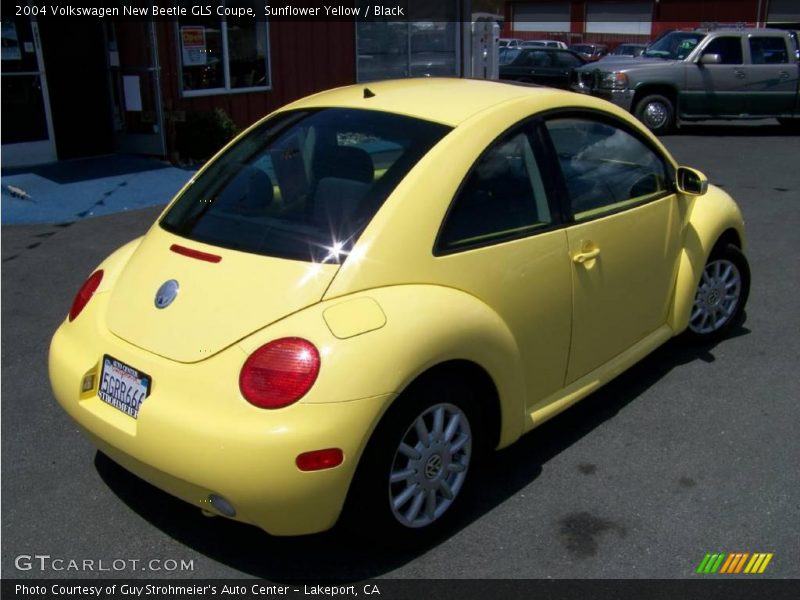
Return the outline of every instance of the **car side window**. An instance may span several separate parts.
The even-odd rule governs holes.
[[[552,218],[538,165],[528,137],[524,132],[518,131],[505,136],[493,144],[475,164],[465,180],[453,202],[439,236],[438,250],[446,252],[524,236],[552,224]]]
[[[788,63],[789,59],[786,44],[783,38],[775,37],[750,37],[749,42],[752,64],[781,64]]]
[[[719,54],[721,59],[720,64],[743,64],[742,42],[740,37],[730,36],[723,36],[715,39],[710,42],[703,51],[703,54]]]
[[[538,50],[532,50],[528,55],[526,65],[536,67],[546,67],[551,66],[552,62],[549,52]]]
[[[571,68],[580,66],[582,64],[580,59],[573,55],[567,52],[557,52],[556,55],[556,59],[558,66],[565,68]]]
[[[622,129],[604,122],[581,118],[556,118],[546,122],[546,127],[556,152],[565,183],[572,213],[576,221],[588,220],[643,203],[662,196],[669,191],[666,167],[661,157],[634,136]]]

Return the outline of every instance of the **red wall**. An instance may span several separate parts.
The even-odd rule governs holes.
[[[240,127],[247,126],[259,118],[291,101],[318,91],[355,82],[356,72],[355,25],[353,21],[274,21],[269,23],[270,59],[272,85],[270,90],[247,93],[223,94],[198,97],[182,98],[180,94],[180,73],[175,22],[166,21],[156,23],[164,107],[166,112],[177,110],[210,110],[218,107],[224,109]]]

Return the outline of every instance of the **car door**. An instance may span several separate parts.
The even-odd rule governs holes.
[[[668,164],[657,151],[625,125],[588,114],[575,113],[567,116],[555,116],[545,121],[545,129],[558,159],[567,206],[572,222],[566,229],[573,284],[573,317],[569,364],[565,384],[570,383],[603,365],[665,325],[676,274],[681,220]]]
[[[781,35],[754,35],[749,35],[748,44],[750,62],[746,65],[747,97],[747,112],[752,115],[768,116],[775,115],[791,115],[794,111],[797,95],[800,67],[787,48],[788,38]]]
[[[493,309],[514,337],[523,363],[528,407],[553,394],[562,387],[568,359],[572,316],[571,309],[572,285],[566,238],[561,217],[553,201],[554,194],[541,174],[549,170],[539,165],[540,152],[525,125],[512,129],[492,143],[473,166],[456,194],[444,219],[435,247],[437,278],[442,284],[467,292]]]
[[[557,74],[557,78],[554,82],[553,86],[565,89],[569,89],[570,75],[572,69],[582,66],[584,62],[579,56],[569,51],[560,50],[553,53],[554,60],[558,70]]]
[[[687,74],[686,91],[681,95],[680,110],[682,114],[704,116],[737,116],[746,113],[746,90],[747,84],[742,45],[744,39],[738,35],[715,37],[698,54],[697,63],[687,65]],[[713,54],[720,56],[720,62],[716,64],[703,64],[702,56]]]

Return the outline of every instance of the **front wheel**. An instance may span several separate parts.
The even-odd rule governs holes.
[[[750,270],[746,258],[736,246],[728,244],[713,251],[706,264],[696,291],[688,329],[683,335],[687,341],[700,344],[715,341],[725,335],[733,325],[739,322],[742,318],[750,287]]]
[[[651,94],[641,99],[635,106],[634,115],[654,133],[658,135],[662,135],[669,132],[673,129],[675,122],[675,110],[672,101],[664,96],[656,94]]]
[[[461,502],[474,475],[477,459],[485,448],[479,408],[473,390],[463,382],[449,378],[436,378],[413,386],[390,408],[367,445],[350,492],[345,513],[347,526],[367,536],[386,535],[395,539],[412,542],[439,530]]]

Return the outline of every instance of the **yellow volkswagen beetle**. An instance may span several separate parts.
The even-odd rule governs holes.
[[[699,342],[720,337],[741,317],[750,286],[742,216],[734,201],[697,171],[677,165],[666,149],[629,114],[599,99],[556,90],[460,79],[414,79],[352,86],[317,94],[282,108],[243,132],[188,182],[146,234],[112,253],[85,281],[52,341],[48,366],[55,397],[101,451],[143,479],[205,511],[256,525],[276,536],[326,531],[345,513],[371,529],[413,537],[444,525],[475,477],[475,463],[488,450],[503,447],[587,395],[678,333]]]

